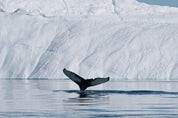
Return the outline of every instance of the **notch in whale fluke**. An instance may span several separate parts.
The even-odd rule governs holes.
[[[82,77],[81,77],[75,73],[68,70],[64,68],[63,71],[65,75],[77,84],[78,84],[79,87],[81,91],[83,91],[88,88],[88,87],[97,85],[103,83],[107,82],[108,80],[109,82],[110,77],[105,78],[101,78],[89,79],[85,79]]]

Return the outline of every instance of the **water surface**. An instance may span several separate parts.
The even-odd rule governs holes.
[[[113,118],[117,117],[134,118],[153,118],[178,118],[178,82],[155,82],[149,81],[145,82],[141,82],[117,81],[111,81],[102,85],[97,86],[89,88],[86,92],[80,92],[77,85],[69,80],[51,80],[37,79],[33,80],[17,79],[5,79],[0,81],[0,118],[43,118],[47,117],[54,118],[72,118],[76,117],[87,118],[100,117],[98,118],[106,117]]]

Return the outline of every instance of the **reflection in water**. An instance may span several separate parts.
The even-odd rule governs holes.
[[[109,96],[106,94],[96,94],[95,92],[91,92],[90,90],[90,92],[86,91],[85,92],[75,91],[76,90],[72,91],[67,91],[67,90],[64,92],[71,93],[75,93],[79,96],[75,97],[69,98],[66,100],[63,101],[67,104],[68,104],[72,105],[70,104],[82,106],[88,105],[86,106],[90,105],[103,104],[107,104],[109,101]]]
[[[85,93],[80,93],[79,98],[85,98],[89,97],[89,95]]]

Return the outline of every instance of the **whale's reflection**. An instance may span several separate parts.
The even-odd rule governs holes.
[[[107,104],[109,102],[109,98],[108,94],[96,94],[95,92],[89,91],[89,92],[87,91],[83,92],[79,91],[75,91],[75,90],[73,91],[67,91],[65,92],[71,93],[75,93],[75,97],[71,97],[66,100],[64,100],[65,104],[73,105],[77,105],[81,106],[90,105],[103,104]]]

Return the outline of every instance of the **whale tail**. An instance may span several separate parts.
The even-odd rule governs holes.
[[[86,79],[86,80],[82,77],[81,77],[75,73],[68,70],[64,68],[63,71],[65,75],[77,84],[78,84],[79,87],[81,91],[85,91],[84,90],[91,86],[94,86],[99,84],[104,83],[108,81],[109,81],[110,78],[109,77],[105,78],[100,78],[90,79]]]

